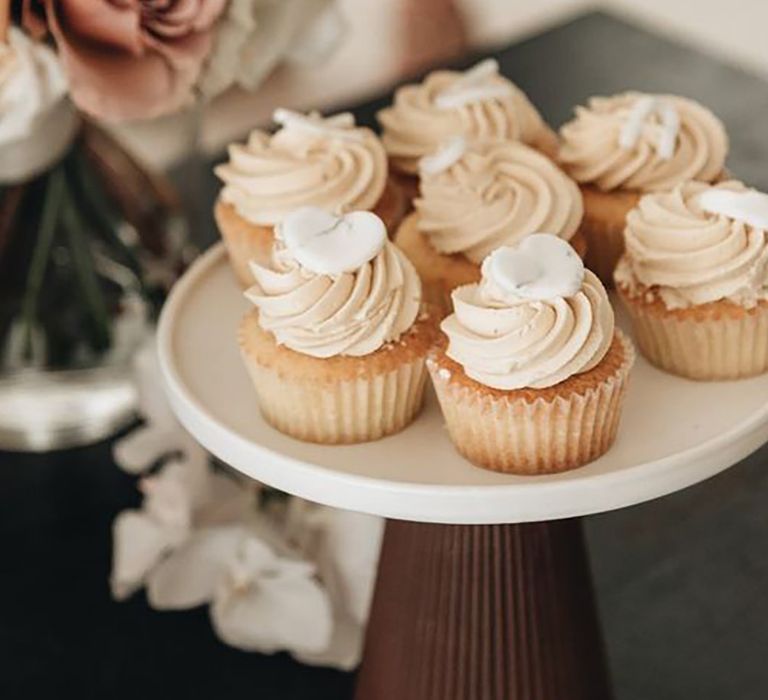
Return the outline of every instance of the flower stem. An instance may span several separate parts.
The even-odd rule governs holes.
[[[115,211],[102,185],[98,180],[86,155],[78,148],[72,151],[67,160],[70,185],[82,202],[88,216],[96,232],[104,241],[107,246],[136,276],[143,290],[143,278],[140,263],[133,251],[121,238],[119,233],[121,226],[130,226],[126,220]]]
[[[80,288],[85,305],[89,312],[93,325],[94,336],[93,341],[94,349],[105,351],[110,346],[110,319],[103,292],[100,287],[93,257],[90,247],[89,234],[72,198],[68,197],[62,212],[62,222],[67,238],[77,281]]]
[[[64,175],[61,169],[57,167],[51,171],[46,186],[41,217],[35,246],[27,276],[26,288],[22,305],[22,315],[25,331],[25,347],[27,353],[31,353],[38,301],[47,269],[64,195],[65,184]]]

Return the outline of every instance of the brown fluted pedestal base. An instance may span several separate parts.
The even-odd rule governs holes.
[[[611,695],[581,526],[577,519],[527,524],[478,526],[420,524],[388,520],[362,665],[355,700],[608,700]]]

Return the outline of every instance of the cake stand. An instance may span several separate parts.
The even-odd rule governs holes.
[[[320,446],[296,441],[272,429],[261,418],[250,380],[240,360],[236,339],[237,324],[248,306],[229,269],[221,243],[204,254],[175,286],[159,320],[159,355],[170,404],[183,425],[209,451],[244,474],[279,489],[322,504],[388,517],[357,693],[358,700],[600,700],[611,695],[579,517],[640,503],[690,486],[732,466],[768,440],[768,376],[740,382],[697,383],[664,374],[637,358],[616,443],[606,455],[586,467],[559,475],[520,477],[497,474],[473,467],[456,453],[446,436],[435,397],[429,392],[422,415],[405,431],[377,442],[351,446]]]

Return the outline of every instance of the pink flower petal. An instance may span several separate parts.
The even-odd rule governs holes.
[[[79,41],[90,42],[105,49],[126,51],[139,56],[143,50],[140,35],[140,11],[137,5],[133,3],[119,5],[108,0],[45,0],[49,24],[57,24],[63,33],[76,37]]]
[[[226,6],[226,0],[68,0],[41,0],[45,6],[48,28],[53,35],[70,82],[72,98],[83,111],[104,119],[116,121],[151,118],[179,110],[192,102],[196,83],[211,47],[211,28]],[[39,30],[39,20],[31,0],[27,0],[24,8],[25,22]]]

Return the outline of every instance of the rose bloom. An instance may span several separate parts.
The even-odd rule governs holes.
[[[151,118],[172,112],[189,104],[194,99],[194,88],[213,43],[213,30],[217,20],[225,8],[227,0],[24,0],[23,19],[25,27],[37,36],[50,32],[55,40],[63,67],[68,76],[72,99],[83,111],[100,118],[112,121]]]

